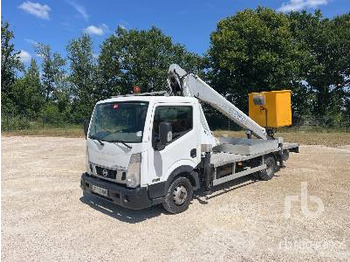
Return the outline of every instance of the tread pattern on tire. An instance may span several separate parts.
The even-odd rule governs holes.
[[[168,189],[163,204],[164,209],[173,214],[177,214],[187,210],[188,207],[192,199],[193,193],[193,187],[189,179],[185,177],[177,177],[171,184]],[[174,202],[172,193],[173,195],[174,188],[177,188],[176,187],[181,184],[186,187],[187,191],[187,198],[185,202],[181,205],[176,205]]]
[[[275,157],[269,156],[265,159],[265,162],[266,164],[270,162],[271,162],[273,170],[269,173],[267,170],[263,170],[259,172],[259,175],[260,179],[266,181],[272,179],[276,170],[276,162],[274,158]]]

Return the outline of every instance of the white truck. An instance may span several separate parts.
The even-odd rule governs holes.
[[[169,92],[164,92],[118,96],[98,102],[95,107],[89,125],[85,127],[86,141],[86,172],[81,175],[81,187],[83,191],[101,197],[121,206],[133,209],[141,209],[161,203],[169,213],[180,213],[187,209],[195,193],[200,192],[208,193],[217,185],[254,173],[263,180],[270,180],[279,167],[283,166],[290,152],[298,152],[299,148],[298,144],[284,143],[282,138],[275,139],[267,134],[266,130],[237,108],[203,81],[195,74],[187,73],[177,65],[170,65],[168,78]],[[211,132],[202,109],[201,102],[209,104],[248,131],[248,139],[233,138],[215,138]],[[251,133],[258,139],[253,139]]]

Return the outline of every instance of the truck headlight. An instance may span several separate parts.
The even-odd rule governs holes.
[[[86,147],[85,162],[86,168],[86,172],[90,173],[90,163],[89,159],[88,148]]]
[[[137,153],[139,154],[132,154],[129,163],[126,176],[126,183],[127,187],[131,187],[134,188],[140,185],[140,175],[141,157],[141,153]]]

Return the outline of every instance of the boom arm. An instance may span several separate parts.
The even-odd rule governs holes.
[[[172,64],[169,68],[168,83],[173,95],[180,95],[188,97],[195,97],[200,100],[208,104],[223,114],[236,123],[240,126],[248,130],[252,131],[253,134],[259,138],[266,140],[269,139],[265,129],[258,124],[252,119],[227,100],[221,95],[212,88],[196,75],[191,73],[188,73],[176,64]]]

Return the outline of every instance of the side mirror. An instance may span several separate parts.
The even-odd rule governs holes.
[[[83,126],[84,124],[84,130],[85,138],[87,138],[87,136],[89,125],[89,120],[84,120]]]
[[[159,143],[158,150],[160,150],[164,149],[166,145],[172,141],[172,127],[171,123],[167,122],[161,122],[159,125],[159,138],[160,142]]]

